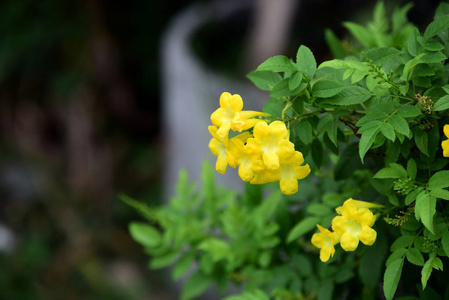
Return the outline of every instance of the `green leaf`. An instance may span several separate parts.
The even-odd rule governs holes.
[[[369,91],[361,87],[357,86],[346,86],[343,90],[333,97],[327,98],[320,100],[326,103],[336,105],[348,105],[359,104],[369,99],[373,95]]]
[[[438,189],[433,189],[430,191],[430,195],[440,199],[449,200],[449,191],[444,189],[436,188]]]
[[[312,91],[313,95],[318,98],[328,98],[334,96],[340,92],[344,89],[344,85],[341,83],[337,81],[331,80],[321,80],[316,82],[313,86]]]
[[[202,241],[198,246],[197,248],[199,249],[210,253],[212,258],[214,262],[216,262],[229,256],[230,252],[231,252],[230,245],[226,242],[220,239],[211,237]]]
[[[299,85],[301,82],[303,78],[303,76],[301,72],[295,72],[290,78],[288,84],[290,90],[292,91],[296,89]]]
[[[415,201],[418,194],[420,194],[424,189],[425,188],[419,187],[410,192],[406,197],[405,201],[405,205],[409,205]]]
[[[446,96],[441,97],[434,105],[432,109],[432,111],[441,111],[445,110],[449,108],[449,95],[444,95]]]
[[[376,136],[379,132],[379,127],[375,128],[372,128],[364,132],[361,137],[359,145],[359,155],[362,161],[367,151],[369,150],[373,143]]]
[[[130,234],[133,238],[135,240],[141,244],[146,247],[156,247],[160,245],[162,240],[161,235],[159,231],[153,227],[144,223],[137,222],[133,222],[129,224],[129,228]]]
[[[177,251],[172,251],[158,257],[153,257],[150,261],[150,265],[148,266],[152,269],[159,269],[164,268],[170,265],[179,257],[180,253]]]
[[[401,116],[397,115],[393,115],[388,119],[388,123],[389,123],[394,127],[395,131],[402,134],[409,137],[410,131],[407,121]]]
[[[423,37],[426,41],[440,32],[447,28],[449,28],[449,15],[443,15],[443,16],[436,18],[433,22],[429,24],[424,33]]]
[[[401,78],[402,79],[405,81],[409,81],[411,79],[414,68],[419,64],[423,62],[422,58],[426,55],[423,53],[422,53],[420,54],[406,63],[403,70],[403,74]]]
[[[329,206],[323,204],[315,203],[316,204],[311,204],[307,205],[306,210],[306,212],[312,215],[318,216],[319,217],[328,216],[332,214],[332,210],[329,207]]]
[[[447,170],[443,171],[440,171],[434,174],[429,180],[428,185],[428,189],[432,190],[435,189],[439,189],[449,187],[449,171]]]
[[[413,132],[415,143],[418,148],[421,152],[427,156],[429,156],[428,137],[428,136],[427,132],[422,129],[418,127],[417,127],[413,129]]]
[[[433,221],[433,217],[436,212],[436,198],[432,196],[425,192],[418,194],[416,199],[415,210],[415,216],[417,220],[421,219],[421,221],[426,228],[433,234],[435,234]]]
[[[365,52],[366,56],[370,59],[376,64],[380,63],[383,66],[392,62],[397,61],[397,60],[402,52],[402,51],[392,47],[382,47],[378,48],[372,48]]]
[[[386,167],[380,170],[375,174],[373,178],[385,179],[386,178],[396,178],[407,177],[407,173],[403,167],[397,164],[391,162],[390,167]]]
[[[380,126],[380,130],[385,137],[394,142],[396,137],[395,132],[393,126],[389,123],[384,123]]]
[[[351,33],[364,47],[369,48],[376,46],[376,42],[373,34],[368,30],[364,27],[358,24],[351,22],[344,22],[343,24]]]
[[[281,55],[276,55],[278,56],[271,57],[269,58],[261,64],[260,64],[256,70],[257,71],[264,71],[283,72],[289,72],[298,71],[288,57]]]
[[[296,133],[301,141],[305,144],[307,145],[311,143],[313,138],[313,129],[311,123],[307,121],[301,121],[295,128]]]
[[[394,252],[395,251],[402,248],[406,248],[410,246],[413,242],[415,239],[415,237],[411,235],[403,235],[396,239],[393,243],[390,248],[390,251]]]
[[[212,285],[213,281],[212,277],[210,277],[206,275],[200,271],[198,271],[192,275],[183,286],[183,288],[181,294],[181,300],[189,300],[194,298],[202,294]]]
[[[449,256],[449,231],[447,230],[443,233],[442,237],[441,242],[443,249],[447,256]]]
[[[263,108],[263,111],[270,114],[273,118],[281,118],[282,116],[282,112],[284,108],[285,104],[281,101],[275,98],[270,98],[265,104]]]
[[[347,56],[347,53],[345,49],[339,39],[333,32],[333,31],[327,28],[325,30],[325,40],[327,45],[331,51],[334,58],[341,59]]]
[[[413,264],[419,266],[423,266],[424,264],[424,258],[420,251],[418,249],[414,248],[411,248],[407,250],[407,252],[406,256],[408,261]]]
[[[321,218],[315,217],[307,217],[296,224],[289,233],[287,237],[287,243],[290,243],[315,228],[316,228],[316,225],[320,222]]]
[[[403,258],[399,258],[388,265],[384,274],[383,287],[384,293],[387,300],[392,300],[397,288],[402,271],[402,269],[404,262]]]
[[[298,50],[296,58],[296,65],[299,71],[301,71],[307,78],[311,79],[314,75],[317,69],[317,66],[315,58],[311,50],[307,47],[303,45],[301,45]]]
[[[174,280],[178,280],[183,276],[185,275],[192,265],[194,261],[195,257],[195,253],[189,253],[185,255],[175,264],[173,271],[172,276]]]
[[[415,106],[407,105],[403,105],[398,108],[398,114],[403,117],[409,117],[411,118],[416,117],[422,114],[422,111],[418,108]]]
[[[317,300],[332,300],[333,298],[334,283],[333,282],[331,279],[325,279],[321,284],[318,291]]]
[[[433,270],[433,268],[432,264],[434,259],[435,259],[436,255],[435,253],[431,253],[429,259],[424,265],[421,272],[421,282],[424,290],[425,288],[428,280]]]
[[[415,179],[417,174],[417,167],[416,163],[413,158],[410,158],[407,164],[407,172],[410,178]]]
[[[262,90],[269,91],[279,82],[283,79],[282,78],[278,73],[270,71],[254,71],[248,74],[247,75],[247,79],[248,78],[252,81],[255,86]]]

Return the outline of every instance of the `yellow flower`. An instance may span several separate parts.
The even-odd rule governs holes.
[[[228,92],[224,92],[220,97],[220,108],[213,112],[211,116],[211,120],[213,124],[219,128],[217,133],[220,138],[227,136],[230,129],[241,132],[252,127],[257,123],[261,121],[261,119],[251,119],[257,116],[268,116],[270,115],[262,112],[252,111],[242,111],[243,107],[243,101],[240,95],[236,94],[232,95]]]
[[[287,195],[295,194],[298,190],[298,180],[305,178],[311,171],[309,165],[302,166],[300,165],[304,163],[304,159],[302,153],[298,151],[294,151],[294,152],[290,157],[286,158],[282,156],[280,160],[280,165],[278,173],[280,184],[280,188],[282,192]]]
[[[243,149],[246,140],[252,136],[250,133],[247,132],[229,140],[229,147],[228,147],[230,155],[232,155],[234,159],[235,164],[239,167],[238,172],[242,180],[248,182],[252,180],[254,176],[254,172],[251,167],[253,161],[253,157],[246,153]]]
[[[216,126],[210,126],[208,127],[209,131],[213,137],[210,141],[209,144],[209,148],[214,155],[217,155],[216,167],[216,171],[222,174],[225,174],[227,167],[228,164],[227,159],[227,154],[228,138],[226,135],[224,138],[220,138],[217,133],[218,129]]]
[[[442,142],[441,145],[443,149],[443,156],[445,157],[449,157],[449,139]],[[446,137],[449,138],[449,124],[446,124],[443,129]]]
[[[292,151],[291,147],[287,146],[289,136],[288,131],[284,123],[280,121],[274,121],[269,125],[264,122],[258,122],[254,127],[253,134],[254,138],[249,138],[245,147],[245,151],[251,155],[257,156],[260,155],[266,169],[270,170],[274,170],[278,169],[280,165],[279,160],[279,156],[290,156],[294,151],[294,146]]]
[[[357,208],[355,200],[351,199],[346,200],[340,210],[341,216],[336,216],[332,222],[332,229],[341,236],[340,243],[342,248],[346,251],[353,251],[357,248],[359,241],[366,245],[371,245],[375,242],[377,235],[376,231],[371,228],[375,222],[376,218],[368,208],[364,207]]]
[[[325,228],[317,224],[317,226],[321,233],[315,233],[312,237],[311,241],[314,246],[320,249],[320,261],[324,262],[328,261],[330,257],[334,255],[335,251],[334,245],[338,244],[339,236],[334,232],[332,232]]]

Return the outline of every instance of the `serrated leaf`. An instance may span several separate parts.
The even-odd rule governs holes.
[[[387,300],[392,300],[397,288],[402,272],[404,261],[402,258],[400,258],[390,263],[387,267],[384,274],[383,287],[384,293]]]
[[[307,47],[303,45],[301,45],[298,50],[296,58],[296,65],[299,71],[300,70],[307,78],[311,79],[314,75],[317,69],[317,66],[315,58],[311,50]]]
[[[435,234],[433,221],[433,217],[436,212],[436,198],[425,192],[418,194],[416,199],[415,210],[415,216],[418,221],[420,219],[424,226],[433,234]]]
[[[315,217],[307,217],[296,224],[289,233],[287,237],[287,243],[290,243],[315,228],[316,228],[316,225],[320,222],[321,218]]]
[[[438,189],[433,189],[430,191],[430,195],[440,199],[449,200],[449,191],[444,189],[436,188]]]
[[[370,49],[365,53],[368,58],[372,60],[376,64],[380,63],[381,65],[385,65],[397,60],[402,51],[392,47],[378,47],[380,48],[376,48]]]
[[[448,109],[449,109],[449,95],[444,95],[446,96],[441,97],[434,105],[432,109],[432,111],[442,111]]]
[[[442,235],[441,243],[444,251],[448,257],[449,255],[449,232],[447,229]]]
[[[343,90],[344,88],[343,84],[337,81],[331,80],[320,80],[315,83],[312,89],[312,92],[315,97],[320,98],[326,98],[334,96]]]
[[[415,106],[407,105],[403,105],[398,108],[398,114],[402,116],[403,117],[408,117],[413,118],[411,117],[416,117],[422,114],[422,111],[418,108]]]
[[[427,282],[430,277],[431,273],[432,273],[433,269],[432,263],[436,255],[435,253],[431,253],[429,259],[424,265],[421,272],[421,282],[424,290],[426,288]]]
[[[440,171],[434,174],[429,180],[428,185],[428,189],[432,190],[435,189],[439,189],[449,187],[449,171],[447,170],[443,170],[445,171]]]
[[[271,71],[254,71],[248,74],[247,75],[247,79],[248,78],[252,81],[255,86],[262,90],[269,91],[280,81],[282,80],[282,78],[278,73]]]
[[[377,134],[378,134],[380,130],[379,127],[375,127],[368,130],[363,133],[360,139],[359,148],[359,155],[363,163],[363,159],[367,151],[369,150],[373,143]]]
[[[270,98],[265,104],[263,108],[263,111],[270,114],[273,118],[281,118],[282,116],[282,112],[284,108],[285,104],[281,101],[275,98]]]
[[[394,142],[396,138],[395,132],[393,126],[389,123],[384,123],[380,126],[380,130],[385,137]]]
[[[388,119],[388,123],[389,123],[394,127],[395,131],[402,134],[406,136],[409,136],[410,130],[407,121],[401,116],[397,115],[393,115]]]
[[[428,25],[423,35],[423,37],[426,41],[440,32],[447,28],[449,28],[449,15],[444,15],[442,16],[437,18],[432,22]]]
[[[420,251],[418,249],[414,248],[411,248],[407,250],[407,252],[406,256],[408,261],[413,264],[419,266],[423,266],[424,264],[424,258]]]
[[[426,54],[422,53],[420,54],[406,63],[403,70],[403,74],[401,78],[402,79],[406,81],[408,81],[411,79],[414,68],[419,64],[424,62],[423,61],[422,59],[425,55]]]
[[[295,90],[299,85],[301,82],[303,78],[303,76],[301,72],[295,72],[290,78],[288,84],[288,86],[291,91]]]
[[[418,194],[420,194],[424,189],[425,188],[419,187],[410,192],[406,197],[405,201],[405,205],[409,205],[415,201]]]
[[[283,72],[290,72],[297,71],[296,67],[293,64],[288,57],[282,55],[278,55],[269,58],[265,61],[259,65],[256,71],[264,71]]]
[[[322,99],[323,102],[334,105],[348,105],[359,104],[369,99],[373,95],[369,91],[361,87],[357,86],[346,86],[343,90],[333,97]]]
[[[363,117],[358,121],[356,125],[359,127],[360,127],[369,122],[374,120],[378,120],[382,121],[386,119],[389,115],[389,113],[382,111],[370,111]]]

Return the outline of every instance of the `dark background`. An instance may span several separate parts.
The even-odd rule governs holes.
[[[162,178],[165,139],[169,139],[161,129],[161,78],[160,41],[171,21],[188,6],[209,4],[215,1],[172,0],[168,1],[34,0],[3,0],[0,4],[0,299],[177,299],[176,289],[171,288],[169,274],[163,271],[149,271],[146,267],[148,258],[128,234],[127,223],[140,219],[138,214],[118,199],[118,194],[124,193],[154,206],[163,202]],[[330,28],[342,39],[346,33],[340,22],[348,20],[363,22],[370,18],[374,1],[342,0],[297,1],[284,45],[279,45],[279,53],[292,57],[300,44],[308,45],[319,61],[331,58],[323,37],[324,28]],[[206,67],[238,80],[245,81],[244,74],[261,62],[248,62],[248,38],[253,27],[254,11],[248,10],[226,25],[212,20],[192,37],[192,49]],[[429,23],[439,1],[416,1],[409,18],[420,27]]]

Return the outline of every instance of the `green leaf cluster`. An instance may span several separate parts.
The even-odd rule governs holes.
[[[348,22],[344,24],[356,41],[348,49],[330,30],[326,31],[326,39],[335,58],[318,64],[310,48],[302,45],[293,59],[281,55],[269,58],[247,77],[269,95],[264,110],[272,116],[268,121],[280,120],[286,124],[296,150],[301,152],[313,171],[307,178],[299,181],[299,193],[286,197],[273,185],[258,186],[247,184],[242,194],[215,185],[213,168],[207,164],[203,165],[200,190],[189,181],[185,172],[180,172],[176,196],[162,207],[151,208],[124,195],[122,200],[137,209],[148,222],[132,222],[129,227],[130,234],[150,256],[150,268],[172,267],[173,280],[187,279],[180,299],[193,299],[215,284],[224,294],[230,283],[241,287],[241,292],[225,298],[229,300],[274,299],[278,300],[321,299],[393,299],[399,286],[404,299],[439,299],[440,295],[449,295],[448,279],[449,231],[449,158],[443,156],[444,127],[449,120],[449,4],[443,3],[436,10],[434,19],[421,31],[406,20],[409,4],[393,10],[391,17],[387,17],[385,5],[379,1],[374,10],[373,20],[365,25]],[[348,198],[383,204],[373,212],[379,217],[373,227],[377,233],[377,241],[371,246],[359,245],[354,252],[344,252],[340,247],[326,264],[319,261],[319,250],[309,242],[318,224],[330,229],[335,210]]]

